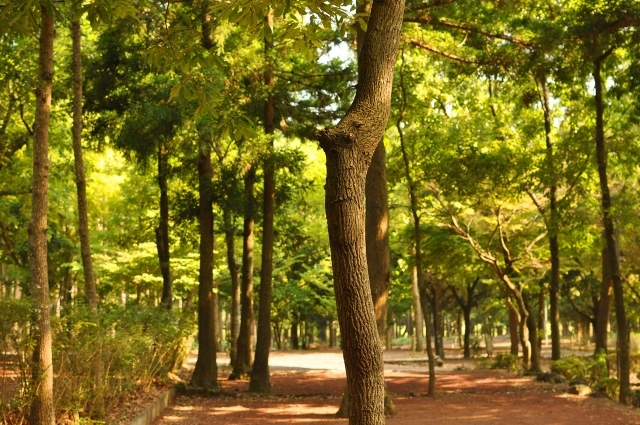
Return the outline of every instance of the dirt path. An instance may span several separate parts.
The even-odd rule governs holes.
[[[428,380],[426,373],[413,366],[387,364],[387,383],[398,411],[398,415],[387,420],[388,424],[408,424],[523,425],[640,425],[640,410],[618,405],[610,400],[575,396],[566,393],[567,386],[538,383],[531,379],[503,372],[491,371],[443,371],[438,373],[437,396],[433,398],[425,396]],[[347,424],[347,420],[338,420],[333,416],[339,405],[346,381],[343,371],[335,360],[334,353],[284,354],[274,355],[275,370],[272,374],[273,396],[259,397],[247,393],[248,381],[226,381],[221,373],[222,395],[206,397],[194,395],[179,395],[175,402],[154,425],[186,424],[258,424],[263,425],[289,423]],[[291,370],[286,370],[285,360],[289,362]],[[319,370],[322,365],[329,370]]]

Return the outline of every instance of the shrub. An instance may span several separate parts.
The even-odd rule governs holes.
[[[491,369],[499,369],[506,370],[510,372],[518,372],[521,367],[521,362],[520,358],[516,355],[508,353],[498,353],[495,357],[493,362],[491,365]]]
[[[567,380],[580,379],[584,379],[587,371],[586,364],[583,360],[574,356],[573,356],[551,362],[551,371],[560,375],[564,376]]]

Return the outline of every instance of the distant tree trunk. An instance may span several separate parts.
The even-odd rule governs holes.
[[[213,295],[213,267],[214,245],[214,232],[213,228],[214,220],[213,211],[212,178],[213,172],[210,153],[203,150],[200,155],[198,167],[199,181],[200,256],[199,282],[198,293],[198,357],[191,380],[192,386],[214,389],[218,388],[217,376],[215,315]]]
[[[252,343],[251,338],[254,318],[253,313],[253,257],[254,235],[254,188],[256,172],[254,166],[249,166],[244,178],[245,192],[245,209],[243,239],[243,256],[241,290],[241,315],[240,330],[237,343],[236,363],[229,379],[246,379],[251,369],[252,363]]]
[[[541,353],[542,347],[542,342],[546,333],[545,324],[545,296],[546,290],[542,286],[538,294],[538,318],[537,322],[538,342],[538,352]]]
[[[36,108],[33,149],[33,172],[31,216],[28,229],[29,265],[31,284],[31,292],[37,317],[36,346],[34,350],[33,361],[34,396],[30,410],[30,423],[37,425],[55,425],[55,417],[53,391],[52,338],[50,319],[50,306],[47,253],[49,161],[48,154],[53,68],[54,16],[49,15],[46,7],[41,5],[41,28],[39,42],[39,72],[38,85],[35,91],[36,97]]]
[[[518,326],[519,316],[517,311],[510,301],[508,301],[509,319],[510,345],[510,353],[513,355],[518,355],[519,349],[519,337]]]
[[[606,246],[602,251],[602,279],[597,314],[597,320],[595,332],[595,351],[596,353],[601,350],[608,352],[608,328],[610,317],[612,292],[613,284],[611,276],[611,272],[608,252]]]
[[[595,85],[596,129],[596,153],[600,186],[604,229],[613,289],[615,298],[615,306],[618,335],[618,361],[619,365],[618,374],[620,385],[619,401],[624,404],[628,401],[631,393],[630,384],[630,352],[629,331],[625,309],[623,289],[619,263],[619,258],[616,246],[616,231],[612,214],[612,206],[607,173],[607,150],[605,145],[603,87],[601,75],[601,64],[614,50],[610,49],[594,61],[594,69],[593,74]]]
[[[237,350],[237,344],[240,328],[240,306],[241,290],[239,282],[238,267],[235,258],[235,232],[232,221],[230,210],[227,207],[223,209],[223,216],[226,242],[228,267],[231,275],[231,281],[232,285],[231,292],[231,330],[230,335],[231,339],[230,358],[231,367],[235,365]]]
[[[251,374],[249,390],[253,392],[269,393],[271,389],[269,377],[269,355],[271,348],[271,317],[274,225],[275,177],[275,168],[272,156],[273,152],[269,152],[263,163],[263,170],[264,174],[262,248],[261,264],[259,310],[257,328],[257,340],[255,358]],[[275,128],[275,99],[272,93],[269,93],[264,107],[264,130],[266,135],[273,135]],[[267,62],[265,67],[264,78],[265,85],[271,89],[274,85],[274,74],[270,56],[273,45],[271,41],[265,39],[265,57]],[[269,12],[265,23],[273,30],[273,12]],[[270,150],[273,151],[273,139],[270,143]]]
[[[467,359],[471,358],[470,347],[470,339],[472,327],[471,318],[471,306],[466,306],[462,309],[463,311],[463,318],[465,326],[464,336],[463,357]]]
[[[421,307],[420,306],[420,298],[418,284],[417,269],[414,265],[412,268],[412,288],[413,306],[415,313],[416,339],[416,351],[420,352],[424,352],[424,327],[423,329],[424,320]]]
[[[83,97],[82,90],[81,28],[79,20],[73,20],[72,28],[73,54],[72,58],[73,70],[73,126],[72,131],[78,206],[79,227],[78,231],[80,240],[83,271],[85,282],[85,297],[87,304],[92,312],[97,313],[98,298],[91,255],[91,249],[89,235],[86,184],[82,147],[82,101]]]
[[[439,283],[431,284],[431,291],[432,297],[429,298],[433,300],[433,317],[434,331],[435,353],[443,360],[445,356],[443,343],[444,331],[442,324],[442,314],[441,307],[442,289]]]
[[[404,0],[394,2],[373,2],[367,32],[362,48],[358,68],[358,82],[355,98],[348,112],[335,128],[321,130],[318,137],[327,159],[326,200],[325,204],[329,235],[335,292],[347,377],[347,390],[349,394],[349,420],[352,425],[384,424],[384,372],[381,347],[372,298],[367,266],[364,217],[366,176],[372,156],[382,137],[390,114],[392,82],[404,10]]]
[[[558,179],[555,166],[553,141],[551,137],[552,124],[552,120],[547,83],[547,78],[545,74],[540,80],[542,92],[541,94],[545,124],[546,148],[546,158],[549,169],[549,214],[547,225],[550,253],[551,271],[549,292],[550,302],[550,313],[552,348],[552,360],[559,360],[561,357],[560,334],[560,320],[558,299],[560,278],[560,259],[558,237],[558,225],[559,215],[557,211],[557,185]]]
[[[80,240],[82,265],[85,284],[85,301],[93,315],[98,315],[98,296],[91,255],[91,248],[89,235],[86,183],[83,157],[82,142],[82,128],[83,124],[82,111],[83,94],[82,89],[82,65],[81,42],[82,34],[79,20],[73,20],[71,25],[72,41],[73,104],[73,124],[72,131],[76,185],[77,193],[79,226],[78,231]],[[104,417],[103,380],[104,371],[102,361],[96,361],[94,372],[94,389],[95,395],[91,413],[100,418]],[[71,280],[69,275],[64,295],[67,302],[71,294]]]
[[[298,331],[298,327],[299,323],[297,319],[297,317],[296,317],[292,320],[291,327],[291,347],[296,350],[300,349],[300,347],[298,335],[299,335]]]
[[[214,330],[215,328],[215,344],[217,352],[223,352],[222,345],[222,324],[220,319],[221,313],[219,302],[218,285],[214,278],[214,282],[212,295],[213,315],[215,323]],[[215,250],[215,244],[214,246],[214,252]]]
[[[158,146],[158,182],[160,190],[160,219],[159,226],[155,229],[158,254],[163,281],[163,286],[161,302],[166,308],[171,309],[173,296],[172,289],[172,278],[170,268],[170,255],[169,232],[168,228],[169,224],[169,212],[168,189],[167,181],[168,179],[168,153],[164,142]]]

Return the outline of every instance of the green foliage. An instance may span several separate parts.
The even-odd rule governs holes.
[[[496,354],[491,364],[491,369],[497,369],[506,370],[510,372],[519,372],[522,367],[522,362],[520,358],[516,355],[508,353],[503,353],[501,352]]]
[[[560,375],[569,380],[578,379],[584,379],[587,375],[587,364],[582,358],[571,356],[562,359],[553,361],[551,364],[551,371]]]

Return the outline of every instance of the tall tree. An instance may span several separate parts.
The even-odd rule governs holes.
[[[404,10],[404,1],[382,0],[373,3],[367,30],[358,65],[358,83],[355,98],[348,112],[335,128],[321,130],[318,136],[320,144],[326,155],[327,174],[325,204],[330,243],[336,301],[342,337],[348,389],[350,397],[349,423],[363,425],[384,423],[384,372],[381,347],[374,311],[367,268],[364,214],[364,195],[366,176],[372,156],[381,139],[390,114],[393,75]]]
[[[218,387],[217,374],[216,313],[214,307],[213,291],[214,283],[213,269],[214,263],[214,225],[213,202],[213,190],[212,186],[213,170],[211,158],[211,147],[201,141],[198,165],[199,197],[200,255],[198,297],[198,357],[191,381],[192,385],[200,387],[214,389]],[[209,6],[209,1],[203,1],[202,5],[201,26],[202,30],[201,41],[203,48],[207,50],[212,48],[210,17],[208,12]]]
[[[274,231],[275,174],[275,170],[273,158],[273,138],[269,143],[269,150],[263,163],[264,182],[263,197],[263,216],[261,270],[260,275],[259,312],[257,328],[257,340],[255,358],[251,374],[250,385],[250,391],[266,393],[270,392],[269,369],[269,355],[271,348],[271,313]],[[268,34],[264,39],[264,50],[265,60],[264,83],[270,91],[274,87],[274,72],[272,59],[274,18],[272,10],[267,15],[265,28]],[[272,138],[275,130],[275,96],[269,91],[264,107],[264,131],[266,135]]]
[[[169,220],[168,178],[168,156],[167,145],[162,141],[158,146],[157,158],[158,166],[158,183],[160,190],[160,220],[158,226],[155,230],[158,255],[163,281],[163,285],[161,302],[166,308],[171,309],[173,302],[173,291],[172,278],[170,264]]]
[[[39,77],[36,91],[36,112],[34,129],[32,209],[29,225],[29,264],[31,283],[31,292],[34,299],[37,318],[36,346],[34,350],[33,376],[35,381],[34,399],[31,405],[30,422],[36,425],[55,425],[53,390],[52,337],[50,317],[50,306],[47,249],[49,163],[48,153],[53,74],[54,12],[53,8],[40,5],[41,24],[39,42]]]

